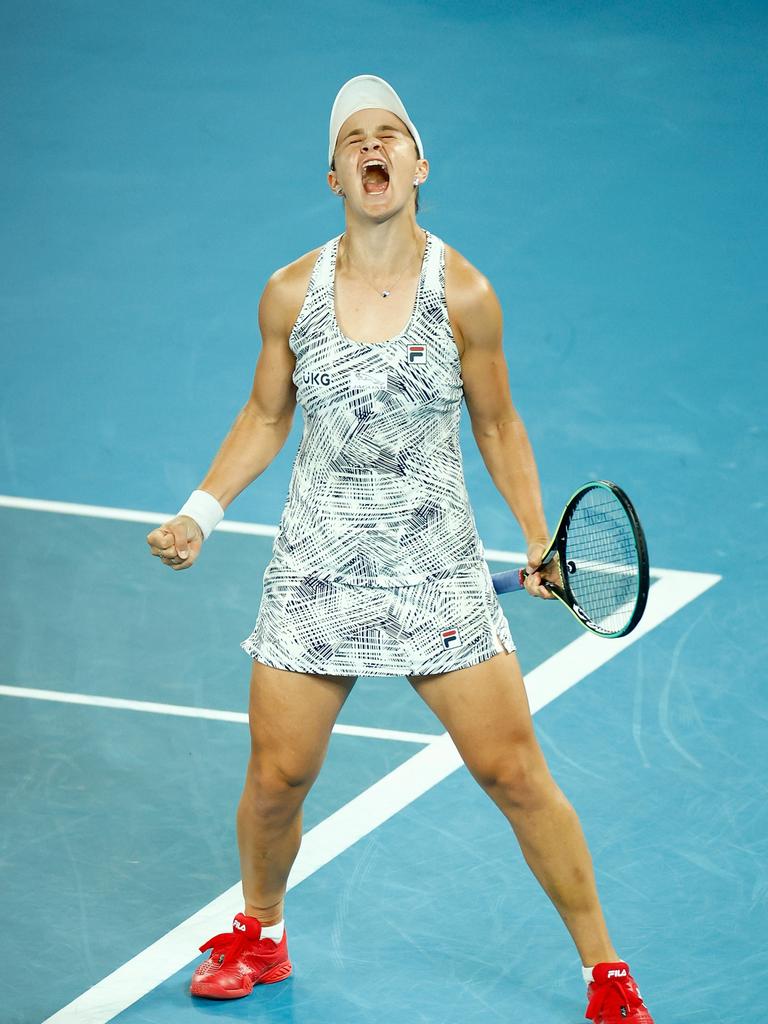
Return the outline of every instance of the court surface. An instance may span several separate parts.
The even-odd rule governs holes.
[[[550,524],[575,486],[590,478],[616,479],[634,499],[645,526],[655,575],[643,627],[625,641],[594,641],[562,609],[515,594],[502,599],[524,670],[538,734],[554,775],[582,817],[611,931],[660,1024],[755,1020],[768,992],[765,616],[761,580],[766,519],[765,92],[765,6],[428,3],[307,5],[75,2],[0,4],[0,83],[4,97],[0,316],[0,1024],[167,1024],[199,1018],[321,1024],[576,1023],[584,1011],[578,959],[558,917],[531,877],[505,821],[479,789],[404,678],[360,679],[342,712],[325,767],[306,804],[304,844],[292,878],[286,916],[295,976],[234,1003],[192,1002],[186,990],[198,946],[241,909],[234,818],[248,753],[247,696],[250,661],[238,644],[251,630],[301,428],[301,413],[279,458],[235,503],[191,572],[171,573],[149,556],[144,537],[196,487],[249,390],[258,348],[257,299],[271,271],[344,230],[340,205],[326,189],[324,157],[330,104],[341,82],[366,70],[387,77],[404,97],[432,163],[418,222],[460,250],[488,276],[503,302],[511,388],[535,446]],[[483,465],[465,418],[462,439],[468,488],[492,570],[514,565],[523,537]]]

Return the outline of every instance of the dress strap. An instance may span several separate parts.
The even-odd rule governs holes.
[[[308,291],[313,291],[320,288],[328,289],[332,283],[337,249],[341,234],[325,243],[319,254],[309,282]]]
[[[305,329],[307,321],[316,317],[318,310],[324,310],[327,306],[333,280],[333,268],[332,257],[334,248],[338,243],[339,236],[325,243],[319,252],[309,280],[302,305],[289,337],[289,346],[295,353],[299,338]]]

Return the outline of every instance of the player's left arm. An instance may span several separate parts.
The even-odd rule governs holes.
[[[530,564],[536,557],[536,549],[540,544],[542,553],[548,543],[549,537],[542,501],[539,477],[533,451],[523,422],[512,401],[503,346],[503,317],[500,303],[489,280],[453,249],[446,261],[446,296],[451,322],[460,352],[465,397],[474,437],[491,478],[521,526],[528,546]],[[544,596],[551,596],[540,584],[540,580],[532,580],[527,588]]]

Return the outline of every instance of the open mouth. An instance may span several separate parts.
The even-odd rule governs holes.
[[[374,160],[366,163],[362,169],[362,183],[364,191],[368,194],[380,194],[386,191],[390,180],[388,168],[384,162]]]

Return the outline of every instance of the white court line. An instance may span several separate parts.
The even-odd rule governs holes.
[[[116,507],[100,506],[5,495],[0,495],[0,507],[46,512],[151,524],[158,525],[172,517],[176,513],[152,512]],[[275,537],[278,531],[278,526],[225,519],[216,526],[215,531],[243,534]],[[486,558],[493,561],[517,563],[526,563],[527,553],[496,549],[485,549]],[[651,576],[662,577],[668,570],[651,569]]]
[[[292,889],[454,772],[463,762],[447,734],[443,734],[305,834],[287,886]],[[42,1023],[47,1024],[105,1024],[196,958],[199,942],[222,929],[222,922],[233,917],[243,907],[240,881]],[[719,575],[665,571],[650,590],[647,610],[641,624],[626,638],[608,641],[585,633],[527,675],[526,684],[532,713],[541,709],[718,582]]]
[[[12,508],[30,511],[40,511],[54,513],[124,521],[145,523],[157,526],[176,515],[176,513],[156,512],[101,506],[0,495],[0,507]],[[270,525],[224,520],[216,526],[216,531],[265,536],[276,536],[278,528]]]
[[[248,724],[248,713],[204,708],[76,693],[72,692],[29,688],[13,685],[0,685],[0,696],[5,696],[50,701],[176,716],[242,723]],[[410,742],[420,744],[430,743],[439,737],[435,734],[426,734],[336,723],[333,729],[335,734],[386,740]]]
[[[156,526],[170,519],[175,513],[146,511],[131,509],[28,498],[0,494],[0,507],[31,511],[36,511],[150,524]],[[278,526],[224,519],[215,528],[215,532],[227,532],[242,534],[275,537],[278,531]],[[485,555],[492,560],[526,563],[527,555],[523,553],[497,550],[486,550]]]

